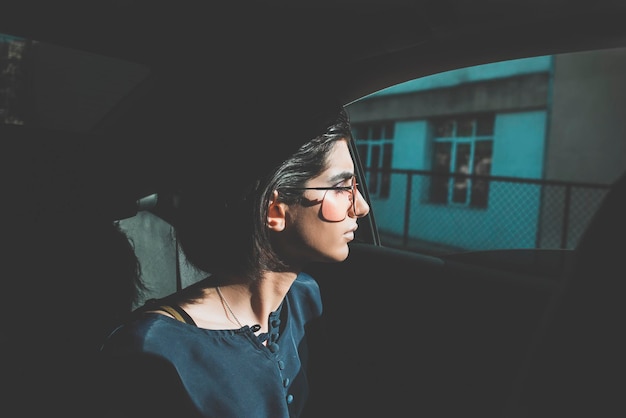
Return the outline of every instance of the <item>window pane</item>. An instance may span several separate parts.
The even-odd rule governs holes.
[[[13,37],[0,34],[0,123],[23,125],[27,127],[47,128],[82,132],[91,130],[99,123],[135,89],[150,76],[150,69],[140,64],[72,49],[34,40]],[[89,86],[87,92],[83,86]]]
[[[370,192],[374,194],[378,193],[378,178],[380,170],[380,146],[372,146],[371,149],[370,172],[370,175],[368,179],[368,185]]]
[[[391,166],[392,146],[389,142],[383,145],[383,159],[382,163],[383,171],[381,178],[381,184],[380,197],[389,197],[390,184],[391,172],[390,174]]]
[[[459,144],[456,151],[455,170],[456,173],[469,174],[469,162],[471,149],[469,144]],[[464,176],[455,176],[454,183],[453,202],[458,203],[465,203],[467,200],[469,179]]]
[[[395,123],[387,123],[384,125],[384,129],[385,133],[384,138],[389,139],[393,139],[394,135],[394,133]]]
[[[434,157],[432,167],[434,174],[431,180],[430,185],[429,200],[434,203],[446,203],[448,199],[448,189],[451,158],[451,142],[437,142],[435,144]]]
[[[444,120],[436,124],[435,129],[435,137],[450,137],[454,135],[455,120],[450,119],[448,120]]]
[[[372,130],[371,139],[376,140],[380,139],[383,137],[382,132],[382,125],[378,124],[376,124],[371,127]]]
[[[480,117],[476,119],[476,136],[487,136],[493,134],[494,122],[494,118],[492,114]]]
[[[492,141],[477,141],[475,145],[474,160],[474,168],[473,172],[477,177],[472,180],[471,199],[471,206],[474,207],[483,208],[487,207],[489,188],[489,180],[480,176],[489,176],[491,173],[492,149]]]
[[[461,137],[469,137],[473,136],[474,120],[474,118],[460,118],[458,122],[458,125],[457,132],[456,136]]]
[[[351,119],[361,124],[385,124],[384,138],[391,120],[395,122],[391,156],[384,154],[385,162],[389,158],[394,173],[384,187],[379,176],[372,176],[373,186],[379,193],[388,192],[384,200],[378,195],[372,197],[372,212],[381,237],[396,236],[409,248],[412,241],[421,243],[415,250],[425,251],[425,246],[438,253],[492,249],[570,249],[574,247],[609,187],[624,171],[624,120],[616,109],[626,109],[626,48],[617,48],[558,55],[533,57],[459,69],[429,76],[359,100],[347,106]],[[383,146],[386,138],[376,142]]]

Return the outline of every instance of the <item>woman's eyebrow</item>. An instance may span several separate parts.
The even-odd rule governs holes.
[[[345,172],[340,172],[332,176],[327,180],[333,183],[350,179],[355,175],[353,172],[347,171],[343,171]]]

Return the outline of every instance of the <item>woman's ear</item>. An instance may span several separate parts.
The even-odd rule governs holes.
[[[271,199],[269,203],[267,221],[267,225],[270,230],[278,232],[284,230],[285,226],[285,219],[286,209],[285,204],[278,201],[278,191],[274,189]]]

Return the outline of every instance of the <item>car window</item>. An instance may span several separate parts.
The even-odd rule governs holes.
[[[485,64],[426,76],[395,85],[347,104],[353,127],[356,146],[364,178],[359,180],[373,210],[359,228],[357,240],[409,251],[468,261],[468,254],[482,253],[470,260],[492,266],[503,263],[516,269],[529,259],[542,260],[540,270],[552,277],[560,272],[554,261],[561,258],[561,251],[573,250],[612,183],[626,167],[625,121],[620,110],[626,108],[626,48],[617,48],[533,57]],[[81,132],[93,131],[106,124],[109,116],[150,81],[151,69],[145,65],[0,33],[0,123]],[[137,252],[148,256],[155,251],[153,240],[143,240],[146,226],[136,220],[148,216],[158,232],[167,227],[146,213],[121,222],[130,234],[137,232]],[[552,258],[518,251],[555,251]]]
[[[150,77],[150,68],[140,64],[25,38],[0,34],[0,123],[78,132],[86,132],[105,122],[109,113]]]
[[[625,125],[622,111],[626,106],[626,49],[606,49],[503,61],[454,70],[408,81],[364,97],[348,105],[360,160],[364,168],[372,208],[382,245],[436,255],[492,250],[526,249],[567,250],[574,248],[609,188],[626,167]]]

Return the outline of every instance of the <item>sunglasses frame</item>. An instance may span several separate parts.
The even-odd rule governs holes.
[[[283,189],[303,191],[308,190],[325,190],[326,192],[330,190],[352,192],[352,200],[351,204],[353,212],[356,214],[356,203],[358,188],[357,190],[358,183],[356,179],[356,175],[351,176],[352,184],[348,186],[337,186],[315,187],[287,187]],[[328,193],[324,193],[323,197],[320,202],[322,208],[327,194]],[[345,218],[338,220],[333,220],[327,219],[328,221],[335,222],[339,222],[346,218]],[[323,208],[322,211],[323,216]]]

